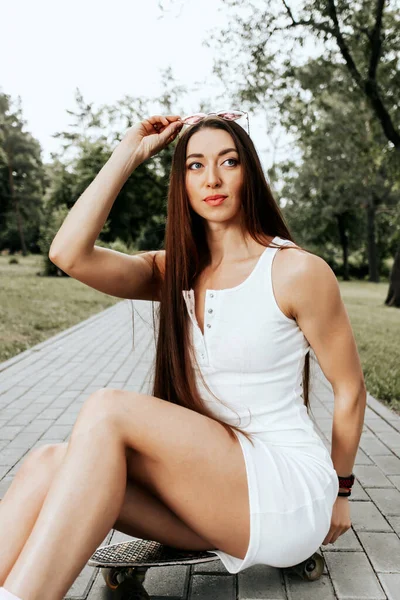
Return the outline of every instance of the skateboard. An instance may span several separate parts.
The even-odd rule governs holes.
[[[131,541],[123,542],[101,547],[96,550],[88,561],[89,566],[100,568],[107,587],[112,590],[117,590],[123,584],[132,588],[136,586],[138,595],[130,596],[130,600],[146,600],[150,598],[143,586],[148,568],[152,567],[174,565],[186,565],[221,560],[213,551],[194,551],[182,550],[167,546],[155,541],[138,539]],[[324,567],[324,558],[317,551],[305,561],[284,570],[291,570],[305,580],[313,581],[321,577]]]
[[[129,600],[151,600],[143,586],[146,572],[150,567],[176,565],[195,564],[219,559],[219,557],[211,551],[191,551],[177,549],[155,541],[138,539],[131,541],[108,545],[98,548],[92,555],[87,564],[94,567],[100,567],[106,584],[109,589],[122,591],[122,586],[130,591]]]

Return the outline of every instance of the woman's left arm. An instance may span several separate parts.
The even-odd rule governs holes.
[[[314,351],[321,369],[332,386],[334,397],[334,407],[332,433],[331,458],[337,474],[342,477],[349,476],[352,472],[363,427],[366,404],[366,389],[360,360],[349,318],[341,297],[339,285],[333,270],[321,257],[301,251],[291,253],[287,260],[291,275],[288,279],[288,292],[291,313]],[[331,529],[323,543],[332,543],[351,526],[348,499],[344,497],[338,497],[334,506]]]

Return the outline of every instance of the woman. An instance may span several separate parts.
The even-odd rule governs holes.
[[[332,543],[351,526],[348,497],[338,497],[339,478],[351,474],[362,430],[366,399],[364,380],[353,334],[334,274],[325,261],[295,245],[268,186],[250,135],[226,113],[202,118],[182,132],[175,149],[169,189],[165,249],[131,256],[94,245],[119,192],[134,168],[175,140],[184,125],[180,116],[153,116],[130,128],[105,165],[72,208],[52,243],[50,258],[69,275],[102,292],[123,298],[159,301],[160,314],[153,395],[103,388],[86,399],[67,443],[41,446],[29,454],[0,505],[0,599],[61,600],[111,528],[183,549],[214,549],[230,573],[236,573],[256,563],[285,568],[307,558],[322,544]],[[308,380],[301,376],[307,373],[310,346],[335,392],[332,459],[308,417]],[[58,564],[57,577],[51,577],[55,556]],[[221,203],[206,197],[225,196]]]

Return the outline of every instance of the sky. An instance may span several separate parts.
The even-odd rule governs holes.
[[[97,108],[103,104],[111,105],[127,95],[150,97],[159,96],[165,89],[161,83],[161,72],[170,67],[177,83],[194,90],[184,96],[180,103],[186,115],[198,111],[199,101],[224,94],[224,88],[212,72],[215,50],[202,45],[211,29],[226,26],[226,6],[219,0],[133,0],[96,1],[92,0],[70,0],[62,2],[51,0],[13,0],[2,5],[3,24],[0,39],[0,91],[9,95],[15,100],[21,96],[23,117],[27,123],[25,127],[40,143],[43,150],[42,159],[46,162],[51,161],[51,152],[61,151],[61,141],[51,137],[56,131],[67,131],[71,119],[66,110],[76,110],[75,94],[78,87],[85,101]],[[265,115],[251,112],[249,116],[251,135],[265,170],[271,166],[273,150]],[[214,110],[242,107],[222,106],[224,100],[217,99]],[[149,106],[148,116],[159,113],[155,108]],[[245,118],[238,122],[246,127]],[[159,1],[165,10],[160,11]]]

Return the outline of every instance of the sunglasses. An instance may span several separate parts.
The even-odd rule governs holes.
[[[247,112],[238,110],[231,110],[212,112],[207,114],[203,113],[198,113],[188,116],[184,117],[181,122],[188,125],[192,125],[198,123],[206,117],[210,115],[215,115],[220,117],[226,120],[232,121],[237,120],[246,115],[247,122],[248,134],[250,135],[248,114]]]

